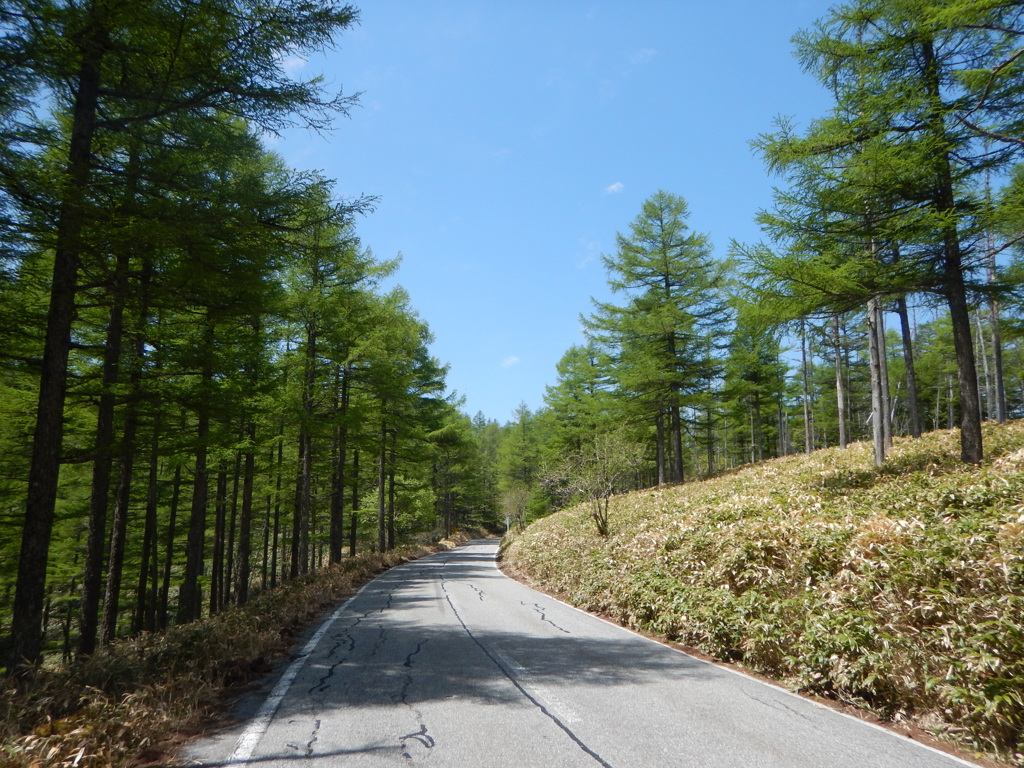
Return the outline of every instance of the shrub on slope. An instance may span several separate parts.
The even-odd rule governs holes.
[[[539,521],[521,534],[509,537],[503,548],[506,561],[538,584],[566,596],[572,603],[786,681],[794,688],[867,707],[890,719],[907,719],[1024,766],[1024,423],[986,427],[987,459],[981,468],[959,464],[958,432],[935,432],[920,440],[898,440],[884,467],[873,468],[869,444],[776,459],[712,480],[631,493],[612,500],[609,537],[596,536],[585,508],[570,509]]]

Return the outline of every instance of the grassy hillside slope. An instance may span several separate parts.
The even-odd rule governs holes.
[[[869,708],[887,718],[905,719],[1024,766],[1024,422],[985,428],[986,460],[981,468],[959,465],[959,432],[936,432],[919,440],[899,439],[884,467],[873,468],[869,444],[776,459],[711,480],[632,493],[613,499],[610,536],[598,536],[585,506],[554,514],[505,539],[504,561],[540,586],[561,594],[574,604],[782,680],[791,687]]]

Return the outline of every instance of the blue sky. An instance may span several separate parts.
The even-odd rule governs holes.
[[[507,422],[521,401],[534,410],[542,405],[545,386],[556,382],[555,364],[571,345],[584,341],[578,317],[591,311],[591,297],[609,297],[600,254],[614,252],[616,232],[625,232],[646,198],[660,189],[684,196],[690,205],[690,227],[710,235],[718,256],[725,257],[731,239],[749,243],[761,238],[753,217],[771,202],[772,180],[748,143],[783,114],[804,125],[830,108],[827,94],[793,57],[792,35],[827,14],[831,2],[756,0],[596,2],[513,0],[356,0],[361,23],[341,36],[331,53],[293,64],[305,75],[321,72],[330,85],[361,94],[360,105],[327,136],[291,130],[269,146],[295,168],[324,170],[342,196],[377,195],[378,210],[356,222],[360,238],[381,259],[404,256],[396,280],[410,293],[413,306],[435,335],[432,353],[449,367],[448,386],[465,397],[464,411]]]

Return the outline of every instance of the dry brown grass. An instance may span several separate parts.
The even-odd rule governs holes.
[[[393,566],[464,542],[469,537],[463,536],[432,546],[407,547],[383,554],[366,554],[351,558],[310,577],[299,579],[260,595],[243,608],[233,609],[205,620],[117,642],[70,669],[45,667],[18,685],[14,679],[0,679],[0,768],[35,768],[39,766],[65,766],[72,768],[138,766],[159,758],[176,736],[197,726],[223,703],[225,692],[269,670],[270,661],[288,651],[297,633],[372,577]]]
[[[627,494],[612,501],[609,538],[595,535],[584,508],[568,510],[540,521],[502,545],[507,561],[534,581],[584,607],[784,681],[794,688],[870,709],[888,719],[914,721],[974,748],[1024,766],[1024,423],[986,426],[987,461],[979,468],[960,465],[957,431],[932,433],[921,440],[898,440],[884,468],[873,468],[868,444],[772,460],[717,479]]]

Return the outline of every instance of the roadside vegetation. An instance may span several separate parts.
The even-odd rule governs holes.
[[[803,128],[782,119],[752,142],[779,186],[768,209],[756,213],[764,239],[716,253],[684,196],[653,189],[632,219],[605,233],[607,289],[580,316],[583,338],[564,352],[539,408],[522,403],[507,422],[462,412],[466,402],[448,388],[446,365],[431,354],[432,333],[396,280],[398,260],[378,259],[358,231],[376,196],[351,198],[315,169],[292,168],[262,140],[291,125],[324,130],[359,103],[316,75],[286,63],[332,47],[359,21],[358,8],[330,0],[219,0],[141,4],[128,0],[10,0],[0,3],[0,303],[0,674],[81,663],[110,643],[217,615],[265,591],[371,549],[380,552],[467,526],[521,526],[577,499],[587,499],[595,526],[609,525],[611,494],[711,476],[769,458],[872,438],[875,464],[883,464],[893,436],[959,426],[963,463],[981,461],[981,422],[1024,417],[1024,150],[1018,116],[1024,113],[1024,8],[975,0],[858,0],[829,9],[817,25],[793,38],[798,59],[836,98],[833,107]]]
[[[986,458],[978,467],[961,462],[958,430],[933,432],[920,439],[897,439],[883,467],[874,466],[871,442],[769,460],[713,479],[632,492],[610,499],[607,537],[597,532],[587,503],[553,514],[506,538],[502,553],[507,566],[574,604],[781,681],[793,689],[866,708],[891,721],[906,721],[1019,766],[1024,764],[1024,422],[985,425]]]
[[[1024,85],[1024,6],[975,0],[850,0],[793,39],[798,60],[835,98],[834,106],[803,129],[782,118],[752,144],[779,185],[769,208],[756,214],[765,239],[716,254],[679,193],[654,190],[602,257],[609,293],[580,318],[585,338],[565,351],[539,409],[522,403],[507,422],[465,413],[408,293],[392,283],[398,260],[378,260],[357,231],[377,197],[346,198],[320,172],[289,167],[262,140],[291,125],[323,130],[358,104],[315,75],[306,80],[286,62],[329,48],[360,19],[356,8],[331,0],[169,2],[6,0],[0,5],[0,659],[0,768],[32,764],[119,765],[192,719],[223,686],[244,679],[285,646],[297,621],[404,554],[374,555],[467,527],[533,527],[511,539],[508,560],[573,601],[818,693],[918,722],[1021,764],[1024,427],[991,425],[1024,417]],[[916,444],[907,437],[955,425]]]
[[[298,636],[306,627],[379,573],[404,562],[465,542],[469,537],[463,534],[435,545],[408,546],[382,553],[366,553],[345,559],[317,573],[291,581],[255,597],[248,604],[193,623],[177,625],[164,632],[143,634],[105,646],[79,665],[41,667],[29,678],[0,678],[0,768],[34,768],[38,766],[69,766],[91,768],[163,764],[176,743],[220,713],[228,693],[271,669],[272,664],[290,651]]]

